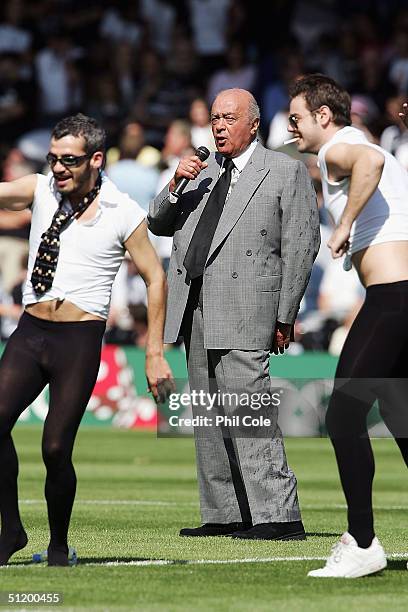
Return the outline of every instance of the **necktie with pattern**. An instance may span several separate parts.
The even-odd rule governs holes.
[[[232,171],[234,167],[233,161],[228,158],[224,158],[224,171],[219,178],[213,190],[210,195],[196,227],[188,248],[184,261],[184,265],[188,272],[190,279],[196,278],[202,275],[204,271],[205,265],[214,235],[222,213],[231,180]]]
[[[72,218],[78,218],[88,207],[94,200],[100,191],[101,185],[101,175],[99,175],[96,183],[92,190],[90,190],[76,208],[68,210],[60,206],[54,214],[50,227],[42,234],[41,239],[31,277],[31,282],[36,295],[41,296],[52,287],[58,261],[60,244],[60,233],[67,225]]]

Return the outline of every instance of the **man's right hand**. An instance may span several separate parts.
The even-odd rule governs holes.
[[[202,170],[209,165],[205,162],[201,161],[199,157],[195,155],[191,155],[182,157],[178,165],[174,176],[171,181],[169,185],[169,191],[173,192],[179,180],[186,178],[190,180],[194,180],[199,174]]]
[[[402,112],[399,112],[399,116],[407,129],[408,127],[408,103],[404,103],[402,106]]]

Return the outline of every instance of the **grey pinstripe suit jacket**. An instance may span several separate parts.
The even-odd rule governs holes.
[[[268,150],[258,143],[249,161],[243,170],[225,206],[211,245],[203,278],[204,341],[206,349],[270,349],[277,320],[287,323],[294,323],[320,243],[319,220],[315,193],[305,165],[283,154]],[[218,178],[222,157],[217,153],[209,158],[207,167],[195,180],[190,182],[177,203],[170,203],[167,185],[151,203],[148,219],[149,228],[155,235],[174,236],[168,275],[169,291],[165,332],[165,343],[176,342],[188,297],[190,283],[183,261],[199,217]]]

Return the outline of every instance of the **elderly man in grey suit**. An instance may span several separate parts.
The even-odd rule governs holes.
[[[211,111],[211,119],[217,150],[205,163],[196,154],[181,159],[173,178],[151,204],[148,220],[150,230],[157,235],[174,236],[173,249],[168,274],[169,290],[165,342],[175,342],[179,335],[183,336],[186,348],[190,389],[223,394],[251,397],[272,393],[269,372],[269,352],[282,353],[289,345],[292,329],[320,242],[318,213],[315,194],[304,164],[285,155],[267,150],[257,139],[259,108],[251,92],[239,89],[223,90],[214,101]],[[267,409],[270,424],[250,428],[246,434],[243,427],[230,428],[228,418],[220,426],[195,427],[195,435],[202,527],[181,529],[180,536],[231,535],[236,538],[278,540],[305,539],[298,503],[296,478],[287,464],[282,437],[277,421],[277,408],[271,400]],[[218,414],[239,414],[237,407],[225,406],[220,401],[217,406]],[[172,195],[177,183],[184,178],[189,179],[188,185],[179,197]]]

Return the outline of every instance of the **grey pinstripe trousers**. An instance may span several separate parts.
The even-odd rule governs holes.
[[[277,423],[278,409],[271,405],[265,409],[272,423],[269,427],[255,428],[241,436],[226,426],[195,427],[196,458],[202,523],[251,522],[255,525],[260,523],[293,521],[300,520],[300,512],[298,504],[296,478],[288,466],[281,432]],[[204,348],[202,305],[202,292],[196,280],[188,300],[181,331],[186,345],[190,390],[208,393],[236,393],[240,394],[271,393],[271,384],[269,373],[269,353],[264,350],[208,350]],[[204,408],[193,407],[193,415],[232,414],[230,406],[223,405],[208,411]]]

